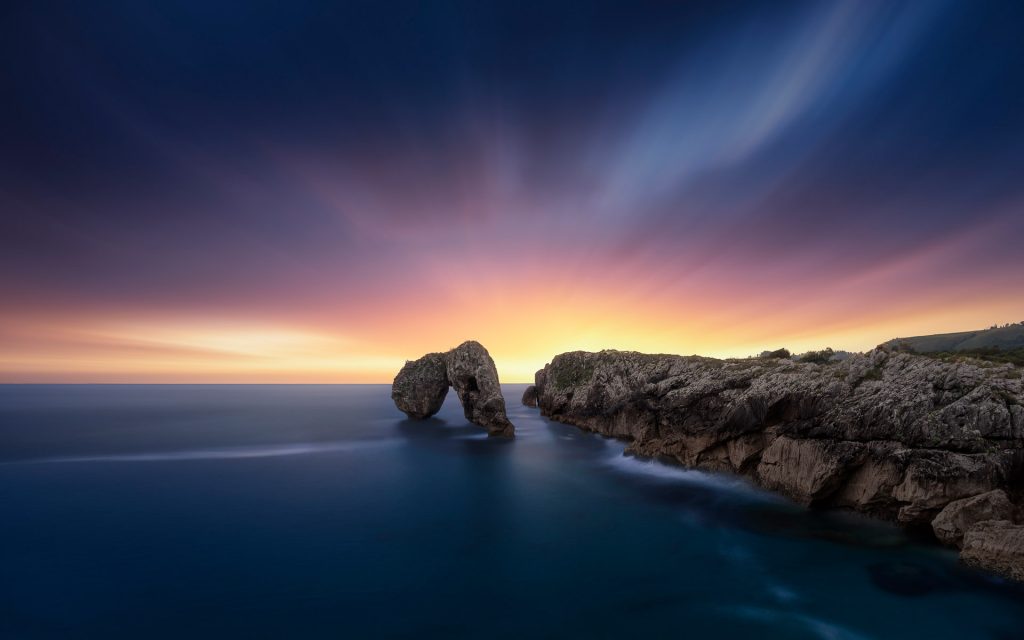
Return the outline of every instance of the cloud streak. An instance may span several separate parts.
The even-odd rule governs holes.
[[[864,2],[796,3],[768,11],[756,5],[717,3],[641,7],[624,18],[612,3],[595,3],[585,21],[569,2],[530,8],[457,3],[444,12],[400,3],[390,10],[304,3],[236,9],[224,31],[225,13],[188,6],[161,13],[117,3],[87,11],[71,3],[46,14],[28,4],[16,10],[3,48],[23,64],[2,70],[17,99],[0,107],[0,125],[9,140],[0,163],[0,293],[7,302],[0,324],[0,381],[387,381],[403,359],[477,337],[491,348],[506,379],[524,380],[559,350],[608,347],[739,356],[777,346],[867,348],[895,335],[968,328],[1024,318],[1023,191],[1013,170],[1024,162],[1024,49],[1012,27],[1020,7],[922,3],[899,7]]]

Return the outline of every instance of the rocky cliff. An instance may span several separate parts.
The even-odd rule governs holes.
[[[514,437],[514,427],[507,417],[506,408],[495,365],[486,349],[478,342],[468,341],[445,353],[429,353],[414,361],[408,361],[396,376],[392,388],[392,398],[398,408],[411,418],[421,420],[431,417],[440,410],[450,386],[455,388],[463,408],[466,419],[475,424],[485,427],[492,436]]]
[[[630,440],[629,451],[639,455],[670,458],[689,467],[738,473],[807,505],[853,509],[912,527],[935,528],[938,539],[962,548],[964,560],[1020,579],[1024,574],[1024,528],[1020,521],[1024,471],[1024,398],[1020,368],[981,362],[948,362],[881,349],[840,362],[819,365],[779,359],[726,360],[613,351],[562,353],[536,374],[536,386],[524,396],[537,402],[544,416],[594,432]]]

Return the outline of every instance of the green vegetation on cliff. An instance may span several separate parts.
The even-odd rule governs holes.
[[[973,352],[984,354],[986,349],[998,349],[1004,352],[1024,349],[1024,322],[999,326],[995,325],[985,330],[896,338],[880,345],[887,347],[924,354],[948,352]]]
[[[984,330],[893,339],[881,345],[896,350],[919,354],[947,361],[954,361],[965,358],[971,358],[1000,363],[1011,363],[1017,366],[1024,366],[1024,322],[997,326]]]

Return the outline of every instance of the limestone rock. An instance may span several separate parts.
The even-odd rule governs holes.
[[[1013,518],[1014,507],[1004,491],[997,489],[974,497],[957,500],[947,504],[932,522],[932,528],[937,538],[944,543],[953,546],[961,546],[965,531],[969,530],[975,523],[991,520],[1009,520]]]
[[[890,514],[897,511],[897,503],[893,495],[894,488],[903,482],[907,454],[891,444],[874,444],[868,445],[863,464],[847,477],[834,501],[837,506],[850,508],[870,514]]]
[[[507,417],[505,403],[501,390],[496,368],[487,350],[478,342],[468,341],[445,353],[432,353],[406,363],[395,378],[392,388],[392,398],[398,408],[412,419],[425,419],[437,413],[443,405],[449,386],[454,387],[462,404],[466,419],[487,429],[490,435],[514,437],[514,427]]]
[[[998,455],[982,454],[964,454],[946,451],[919,450],[908,453],[909,462],[902,482],[893,489],[892,496],[902,504],[897,515],[897,521],[910,524],[924,524],[931,521],[950,502],[990,491],[1005,483],[1003,468]]]
[[[813,506],[850,508],[908,526],[928,526],[949,504],[997,490],[1012,491],[1024,474],[1024,380],[1014,366],[967,360],[953,362],[881,349],[825,364],[770,358],[733,360],[613,351],[563,353],[535,374],[537,403],[543,416],[629,442],[628,452],[651,457],[665,456],[691,467],[744,474],[763,486]],[[993,517],[1005,514],[1001,508],[992,510]]]
[[[505,402],[501,391],[495,364],[487,351],[480,343],[468,340],[448,353],[447,368],[448,379],[460,398],[466,419],[473,423],[487,428],[490,435],[513,437],[514,427],[507,417]]]
[[[442,353],[430,353],[416,360],[406,362],[394,380],[392,387],[392,398],[398,408],[411,418],[421,420],[435,415],[441,408],[449,388],[449,381],[447,371],[447,355]]]
[[[525,390],[522,397],[522,404],[526,406],[536,408],[538,405],[538,398],[537,387],[534,385],[530,385]]]
[[[815,440],[797,440],[786,437],[778,437],[764,452],[756,472],[758,479],[765,488],[779,491],[804,504],[812,504],[828,497],[837,490],[852,468],[856,466],[864,451],[864,444]]]
[[[961,558],[966,564],[994,571],[1012,579],[1024,581],[1024,526],[1015,524],[1006,520],[993,520],[978,523],[964,534]]]

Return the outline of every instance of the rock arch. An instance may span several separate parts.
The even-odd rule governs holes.
[[[416,360],[406,362],[395,378],[392,388],[392,398],[398,408],[411,418],[421,420],[433,416],[440,410],[450,386],[455,389],[462,405],[466,419],[475,424],[485,427],[492,436],[514,437],[514,427],[507,417],[505,403],[501,390],[495,365],[487,350],[477,341],[468,341],[445,353],[429,353]]]

